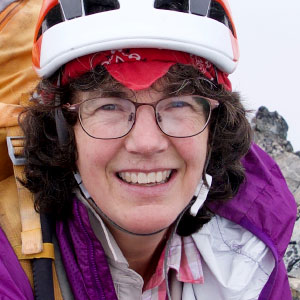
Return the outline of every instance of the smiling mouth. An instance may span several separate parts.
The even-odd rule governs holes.
[[[167,170],[163,171],[153,172],[148,173],[138,172],[121,172],[117,173],[117,176],[123,181],[130,184],[148,186],[152,186],[165,183],[169,181],[170,177],[172,176],[173,170]]]

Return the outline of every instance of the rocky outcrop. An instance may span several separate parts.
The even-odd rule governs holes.
[[[256,143],[258,144],[267,152],[274,158],[280,154],[285,154],[286,152],[293,153],[293,148],[290,142],[288,140],[287,142],[288,125],[284,119],[276,112],[270,112],[267,108],[262,106],[258,110],[255,117],[252,120],[252,125],[254,130]]]
[[[255,142],[273,157],[280,167],[289,187],[295,198],[298,206],[298,215],[291,241],[286,252],[284,259],[287,269],[294,300],[300,299],[300,213],[300,151],[295,153],[291,144],[287,139],[288,125],[284,119],[276,112],[269,112],[266,107],[260,107],[252,121],[252,125],[254,132],[254,138]]]

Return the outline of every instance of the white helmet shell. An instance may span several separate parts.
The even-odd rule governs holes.
[[[99,12],[88,15],[84,13],[84,0],[71,0],[82,4],[82,15],[68,20],[65,13],[66,3],[70,0],[59,0],[48,1],[44,2],[37,29],[33,51],[33,60],[36,71],[42,77],[48,77],[63,65],[76,58],[88,54],[108,50],[130,48],[157,48],[181,51],[204,57],[225,73],[232,73],[236,68],[239,54],[236,35],[227,0],[210,1],[202,0],[207,3],[207,10],[206,15],[195,14],[190,11],[184,12],[155,8],[155,0],[119,0],[119,8],[103,12]],[[231,27],[209,16],[209,10],[212,2],[216,2],[222,5],[225,14],[230,23]],[[48,12],[59,4],[62,12],[63,21],[45,29],[45,24],[44,20]],[[201,2],[201,0],[189,1],[192,2]]]

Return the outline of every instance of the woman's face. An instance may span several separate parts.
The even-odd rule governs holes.
[[[109,218],[122,227],[132,232],[139,233],[151,233],[170,226],[191,199],[201,178],[207,151],[208,129],[196,136],[189,138],[171,138],[162,133],[156,123],[153,108],[149,106],[141,106],[137,111],[136,122],[133,128],[127,136],[113,140],[104,140],[92,138],[85,133],[78,122],[74,127],[78,153],[77,166],[85,186],[92,198],[99,207]],[[151,89],[135,92],[133,101],[146,103],[156,101],[162,98],[162,94]],[[93,97],[92,92],[78,92],[76,102]],[[152,183],[153,179],[159,182],[150,184],[140,183],[149,179]],[[170,177],[165,179],[170,173]]]

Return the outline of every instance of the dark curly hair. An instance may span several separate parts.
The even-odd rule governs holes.
[[[23,184],[35,195],[35,206],[38,212],[51,214],[58,219],[69,218],[71,214],[72,193],[77,186],[73,173],[76,169],[77,153],[73,128],[77,121],[77,114],[63,110],[63,114],[66,121],[65,127],[68,133],[68,140],[63,144],[59,144],[56,127],[55,116],[57,109],[67,102],[71,103],[76,92],[83,91],[99,90],[103,93],[116,94],[122,93],[121,84],[114,80],[102,65],[76,79],[71,80],[66,86],[58,88],[56,84],[58,74],[54,74],[50,79],[45,79],[41,81],[32,97],[33,104],[27,107],[21,121],[21,125],[24,131],[26,139],[25,144],[25,156],[27,160],[25,168],[25,176],[26,180]],[[218,108],[213,110],[209,127],[209,146],[211,150],[211,156],[208,163],[206,172],[214,178],[207,201],[223,201],[231,199],[238,191],[240,184],[245,180],[245,174],[240,160],[248,151],[252,138],[251,128],[246,118],[246,112],[241,103],[239,94],[225,90],[223,86],[213,83],[207,79],[192,66],[177,64],[170,68],[167,74],[156,82],[152,87],[166,94],[196,94],[218,100],[220,104]],[[204,206],[199,212],[197,217],[191,217],[187,212],[183,217],[178,228],[178,233],[182,235],[189,235],[197,230],[212,217],[212,213]],[[60,104],[56,105],[58,99]]]

